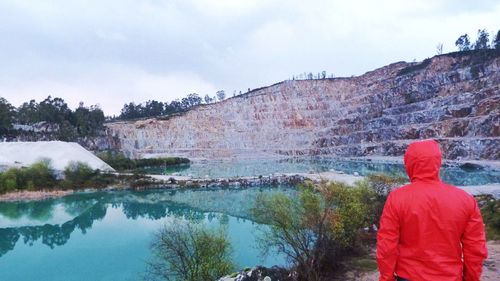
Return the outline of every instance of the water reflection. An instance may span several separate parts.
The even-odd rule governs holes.
[[[162,166],[158,166],[148,167],[144,169],[149,173],[154,174],[162,174],[167,175],[179,173],[179,174],[189,169],[190,168],[190,164],[176,164],[178,165]]]
[[[14,220],[19,219],[24,216],[28,217],[29,219],[42,221],[47,220],[52,217],[52,213],[54,205],[48,202],[43,201],[39,202],[30,202],[23,204],[18,204],[10,202],[7,202],[0,204],[0,214],[7,218]]]
[[[168,217],[173,217],[196,222],[201,222],[206,219],[210,222],[216,218],[221,224],[227,224],[229,215],[240,218],[247,219],[255,197],[262,192],[274,192],[283,191],[293,196],[297,191],[287,187],[265,187],[261,188],[243,189],[238,190],[230,189],[201,190],[157,191],[143,191],[139,192],[127,191],[84,193],[75,194],[56,199],[28,202],[10,202],[0,203],[0,257],[13,250],[19,240],[30,246],[36,241],[40,240],[45,245],[52,248],[66,244],[70,239],[72,233],[77,230],[84,234],[91,229],[95,221],[103,219],[106,215],[109,208],[120,209],[127,219],[134,220],[141,218],[149,220],[158,220]],[[46,223],[46,221],[58,216],[60,212],[74,215],[68,220],[55,223]],[[23,218],[29,221],[30,225],[25,225],[17,227],[8,226],[13,220]]]
[[[355,172],[361,175],[366,175],[375,173],[402,174],[406,174],[402,164],[375,163],[374,162],[343,160],[328,158],[289,158],[287,159],[254,159],[227,161],[212,161],[192,163],[188,166],[184,166],[182,169],[166,170],[161,167],[149,168],[146,172],[157,174],[171,174],[175,173],[185,176],[190,176],[198,178],[222,178],[244,176],[264,176],[275,173],[313,173],[326,172],[332,170],[341,171],[348,174],[354,174]],[[469,171],[456,167],[443,167],[441,171],[441,176],[444,181],[453,184],[462,186],[469,185],[481,185],[500,182],[500,171],[488,170],[489,169]]]
[[[22,238],[24,243],[32,246],[34,242],[41,239],[42,243],[52,248],[63,245],[69,240],[72,232],[78,229],[83,233],[90,229],[95,221],[101,219],[106,215],[107,207],[105,204],[96,204],[71,220],[59,225],[60,224],[48,224],[33,226],[12,227],[0,228],[0,257],[13,249],[19,239]],[[50,216],[50,211],[55,202],[51,202],[47,201],[24,203],[19,203],[19,211],[25,204],[34,205],[40,205],[40,208]],[[5,215],[1,209],[0,214]],[[30,213],[28,208],[28,213]],[[12,204],[16,203],[8,203]]]

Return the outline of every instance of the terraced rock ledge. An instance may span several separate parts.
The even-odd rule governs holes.
[[[486,50],[445,54],[417,63],[398,62],[366,73],[358,77],[310,80],[289,80],[251,91],[245,94],[214,104],[199,106],[179,116],[163,119],[151,119],[132,122],[107,123],[107,143],[109,147],[124,151],[127,155],[138,158],[164,155],[186,157],[191,159],[206,158],[230,158],[275,156],[316,155],[341,156],[401,156],[409,142],[419,139],[433,138],[440,142],[446,159],[500,160],[500,50]]]

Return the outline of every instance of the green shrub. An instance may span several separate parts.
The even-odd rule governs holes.
[[[126,157],[123,153],[115,152],[108,150],[108,151],[101,153],[97,155],[102,160],[115,169],[120,171],[131,170],[135,169],[136,167],[134,161]]]
[[[18,169],[12,168],[2,173],[0,173],[0,193],[5,193],[11,191],[12,191],[18,188],[17,183],[17,173]]]
[[[479,195],[475,197],[480,207],[484,223],[486,227],[486,234],[488,240],[500,240],[500,200],[496,199],[491,195]]]
[[[26,169],[22,170],[24,175],[24,179],[26,182],[26,186],[30,189],[51,188],[56,185],[56,179],[54,175],[54,171],[50,167],[50,161],[40,161],[42,162],[37,162],[33,164]]]
[[[378,228],[381,214],[382,214],[383,208],[388,195],[394,188],[400,186],[409,181],[406,177],[401,174],[387,175],[389,174],[374,174],[366,176],[362,181],[356,183],[358,187],[367,189],[373,192],[365,193],[365,195],[369,195],[372,197],[366,197],[362,200],[369,206],[369,214],[370,226],[376,225]]]
[[[148,264],[146,279],[151,280],[179,280],[188,281],[215,280],[231,272],[235,268],[231,259],[231,246],[228,240],[226,232],[222,228],[217,230],[212,230],[203,225],[197,225],[180,221],[175,221],[163,227],[163,228],[156,233],[151,245],[152,257]]]
[[[360,237],[360,229],[368,224],[369,218],[369,210],[364,199],[373,197],[373,191],[365,187],[351,187],[341,183],[328,183],[324,182],[318,185],[308,184],[301,188],[299,199],[291,198],[282,193],[271,195],[262,194],[257,199],[252,214],[255,220],[270,225],[262,229],[262,234],[259,243],[264,255],[273,250],[284,255],[292,263],[293,269],[298,275],[298,279],[313,281],[328,280],[339,266],[344,257],[352,253],[357,247]]]
[[[11,168],[0,174],[0,193],[11,191],[18,189],[26,189],[30,190],[52,188],[57,184],[57,181],[50,166],[50,161],[45,160],[43,161],[37,162],[25,168]]]
[[[4,193],[16,190],[37,190],[54,188],[56,187],[66,189],[75,189],[88,187],[99,188],[108,186],[119,183],[126,183],[133,187],[148,185],[154,182],[151,178],[146,177],[143,173],[138,172],[131,175],[119,175],[103,173],[99,170],[94,170],[86,164],[81,162],[70,162],[63,172],[64,176],[63,180],[59,180],[55,177],[54,172],[51,168],[50,161],[45,160],[37,162],[26,168],[11,168],[0,174],[0,193]]]
[[[67,187],[79,188],[84,187],[92,184],[92,179],[100,173],[99,171],[95,171],[89,166],[85,163],[79,162],[70,162],[64,171],[64,182],[65,180],[64,186]]]
[[[190,163],[189,159],[185,158],[175,157],[157,158],[141,159],[131,159],[127,157],[121,152],[114,152],[109,150],[107,151],[96,155],[109,165],[115,169],[119,171],[133,171],[141,168],[157,166],[169,166],[182,164],[186,164]]]

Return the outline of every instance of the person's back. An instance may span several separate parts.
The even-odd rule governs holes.
[[[482,263],[486,256],[484,225],[475,199],[464,191],[439,181],[439,170],[441,163],[441,153],[438,145],[434,140],[411,143],[405,155],[405,166],[412,183],[399,188],[390,193],[384,208],[380,223],[380,227],[377,239],[377,259],[381,275],[380,280],[395,280],[395,273],[398,277],[414,281],[432,281],[479,280],[482,268]]]

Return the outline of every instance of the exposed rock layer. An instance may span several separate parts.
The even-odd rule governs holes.
[[[398,156],[403,154],[407,144],[416,139],[434,138],[439,141],[447,159],[500,159],[500,56],[498,50],[485,52],[456,53],[438,56],[419,63],[395,63],[357,77],[314,80],[286,81],[214,104],[200,106],[182,115],[165,120],[152,119],[133,122],[120,122],[107,124],[109,137],[113,147],[120,149],[134,157],[143,157],[152,154],[166,154],[196,158],[214,158],[274,155]]]

